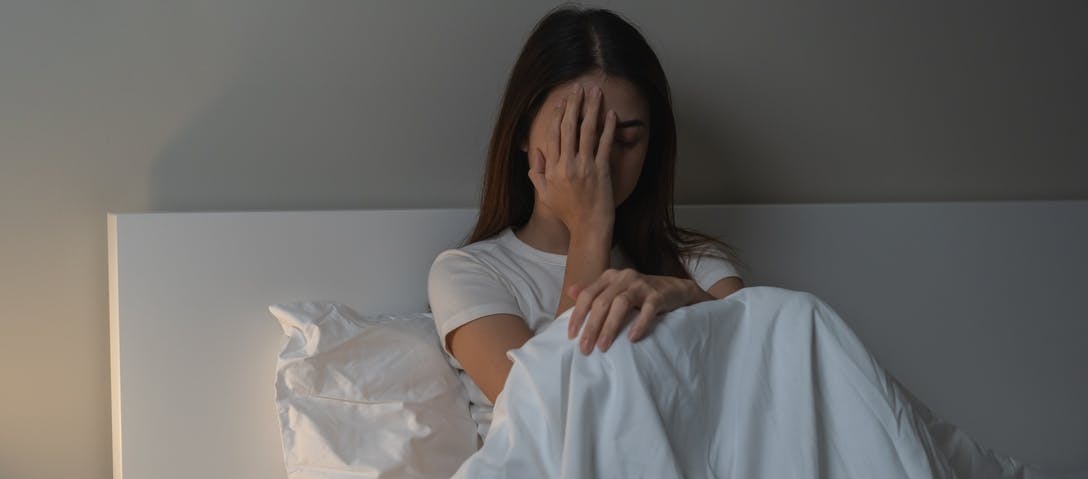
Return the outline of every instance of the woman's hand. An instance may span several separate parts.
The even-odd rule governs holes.
[[[607,269],[594,282],[583,288],[578,285],[570,286],[568,293],[576,302],[568,325],[568,338],[574,338],[583,322],[585,326],[581,332],[580,349],[585,355],[591,352],[595,343],[602,352],[606,351],[628,319],[628,313],[633,308],[640,311],[628,333],[628,338],[633,342],[641,338],[660,313],[668,312],[695,302],[701,290],[693,281],[669,276],[644,275],[633,269]]]
[[[598,142],[597,129],[602,99],[600,89],[595,86],[582,103],[584,96],[581,85],[576,82],[574,88],[560,104],[552,108],[553,116],[543,151],[537,147],[531,148],[529,153],[529,176],[541,201],[557,214],[569,230],[585,227],[611,227],[615,211],[610,168],[610,153],[617,117],[611,109],[605,116],[604,127]],[[578,131],[579,115],[584,113],[584,118]]]

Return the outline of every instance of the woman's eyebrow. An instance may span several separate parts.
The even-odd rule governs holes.
[[[640,126],[645,126],[645,122],[640,119],[633,119],[629,120],[619,121],[616,125],[617,129]],[[585,118],[581,116],[579,116],[579,126]],[[600,126],[603,128],[603,125]]]

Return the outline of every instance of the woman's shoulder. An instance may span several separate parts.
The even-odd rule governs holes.
[[[492,237],[455,248],[451,248],[440,251],[435,257],[431,266],[431,271],[471,271],[486,272],[492,275],[497,275],[499,269],[495,263],[500,260],[496,258],[496,251],[499,247],[499,234]]]
[[[440,270],[463,269],[479,268],[484,267],[485,262],[480,260],[475,250],[463,247],[443,250],[436,255],[432,262],[431,267],[431,271]]]
[[[507,229],[488,238],[480,240],[455,248],[446,249],[438,253],[435,258],[436,262],[441,259],[445,261],[469,261],[473,260],[486,263],[489,257],[495,256],[497,250],[501,249],[504,243],[504,239]]]
[[[440,251],[435,257],[430,267],[427,281],[430,300],[441,305],[462,305],[466,308],[473,304],[498,303],[508,306],[514,292],[509,280],[504,273],[505,269],[488,252],[491,247],[486,240],[455,248],[451,248]]]
[[[712,242],[704,240],[686,248],[681,249],[679,253],[681,257],[689,260],[693,260],[705,256],[725,256],[725,252],[719,246]]]
[[[725,264],[730,266],[734,266],[735,258],[730,252],[714,242],[704,240],[681,250],[680,257],[683,263],[688,267],[689,271],[700,266],[702,264],[710,263],[717,264]]]
[[[479,260],[482,257],[493,251],[497,245],[497,239],[493,237],[455,248],[451,248],[440,251],[435,258],[435,262],[440,260],[451,261]]]

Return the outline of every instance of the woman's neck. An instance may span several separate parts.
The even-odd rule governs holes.
[[[570,233],[567,227],[560,219],[538,203],[534,208],[530,218],[522,227],[515,230],[515,234],[520,240],[536,249],[550,253],[563,255],[567,255],[570,238]]]

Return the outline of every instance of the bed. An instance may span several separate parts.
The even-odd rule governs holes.
[[[1088,390],[1084,367],[1088,362],[1088,316],[1081,300],[1088,288],[1088,201],[988,202],[677,206],[677,223],[719,236],[738,248],[748,265],[747,285],[774,285],[814,293],[835,307],[884,367],[943,417],[966,428],[979,442],[1027,461],[1060,468],[1084,467],[1088,451]],[[275,360],[285,336],[269,314],[268,305],[302,299],[334,299],[364,312],[426,312],[426,275],[434,255],[461,242],[475,221],[475,209],[382,210],[108,214],[108,239],[113,462],[115,478],[286,478],[279,433],[272,401]]]

